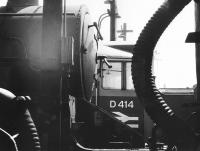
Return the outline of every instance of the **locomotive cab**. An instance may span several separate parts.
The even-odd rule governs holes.
[[[100,60],[98,70],[100,75],[98,79],[97,88],[97,97],[96,104],[101,107],[108,111],[117,119],[126,124],[130,127],[136,130],[143,135],[144,127],[144,111],[142,107],[139,103],[136,96],[132,82],[131,72],[130,71],[131,67],[131,63],[132,53],[112,48],[107,46],[104,46],[100,48],[99,53],[98,51],[99,57],[106,56],[106,61],[110,64],[108,65],[104,60]]]

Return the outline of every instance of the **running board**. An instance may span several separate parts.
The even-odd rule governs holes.
[[[75,140],[74,139],[75,143],[75,144],[77,148],[74,150],[78,149],[76,150],[82,151],[80,150],[85,151],[151,151],[147,148],[148,149],[143,148],[139,149],[103,149],[89,148],[83,146]]]
[[[113,116],[113,114],[94,104],[86,100],[83,100],[83,99],[78,102],[82,104],[81,106],[84,106],[84,112],[81,114],[85,113],[85,111],[90,112],[88,115],[91,115],[96,112],[99,112],[114,125],[119,128],[123,130],[123,136],[117,134],[116,136],[116,140],[109,140],[107,141],[103,136],[102,139],[98,142],[106,143],[105,148],[113,148],[110,146],[112,145],[108,143],[114,141],[119,142],[117,141],[123,142],[120,148],[120,144],[116,144],[113,146],[116,150],[117,149],[127,148],[125,149],[136,148],[144,148],[145,145],[143,133],[140,133],[133,128],[132,128],[121,121]],[[77,121],[78,126],[76,127],[81,127],[81,125],[83,126],[88,124],[83,122],[85,121]],[[80,136],[79,133],[75,133],[78,131],[74,130],[72,134],[76,137]],[[130,145],[125,145],[128,143],[124,143],[128,141]],[[95,144],[92,147],[96,146],[99,143]],[[121,140],[117,140],[121,138],[122,138]],[[78,124],[78,123],[82,123],[83,124]],[[96,148],[100,148],[102,147],[98,147]],[[80,140],[78,139],[77,139],[78,141]],[[82,142],[79,143],[82,144]]]
[[[96,104],[91,103],[86,100],[83,100],[83,102],[89,106],[94,110],[96,110],[100,112],[104,115],[106,116],[114,122],[118,123],[118,125],[119,123],[121,127],[122,125],[122,127],[127,129],[131,132],[140,137],[143,138],[143,135],[139,133],[134,129],[129,126],[116,118],[109,112],[100,107],[95,105]]]

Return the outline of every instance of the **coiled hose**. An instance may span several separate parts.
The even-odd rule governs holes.
[[[39,136],[35,125],[32,119],[29,111],[27,108],[28,101],[30,101],[30,98],[26,96],[19,96],[15,97],[15,95],[9,91],[5,89],[0,88],[0,127],[5,130],[9,133],[13,135],[17,135],[14,141],[16,142],[17,147],[19,151],[41,151]],[[0,151],[1,149],[1,144],[0,146]],[[1,141],[0,144],[2,143]]]
[[[161,126],[168,136],[170,142],[178,146],[182,146],[186,150],[195,150],[197,143],[197,139],[195,135],[186,123],[182,120],[177,117],[172,110],[165,101],[161,95],[158,89],[156,88],[154,78],[152,72],[152,67],[153,51],[157,42],[164,31],[170,23],[176,16],[191,0],[166,0],[161,6],[155,13],[146,25],[142,31],[138,39],[133,51],[132,66],[132,76],[135,89],[140,101],[141,101],[145,108],[145,109],[150,116],[154,122]]]
[[[40,142],[39,136],[35,125],[31,117],[30,113],[28,109],[25,109],[23,113],[19,119],[18,123],[19,127],[19,137],[18,139],[19,141],[16,140],[18,144],[17,145],[19,149],[19,151],[41,151]]]

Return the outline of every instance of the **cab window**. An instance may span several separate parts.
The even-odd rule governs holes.
[[[107,65],[105,64],[103,64],[103,75],[102,80],[103,80],[102,84],[104,89],[111,89],[128,90],[133,90],[134,88],[132,79],[131,70],[131,62],[123,61],[121,62],[109,62],[112,66],[113,67],[109,69]]]
[[[120,62],[110,62],[110,63],[112,66],[112,68],[107,68],[109,67],[105,64],[103,64],[103,88],[106,89],[121,89],[122,85],[121,75],[122,73],[122,67]]]
[[[132,78],[131,69],[131,62],[127,62],[126,65],[126,89],[130,90],[134,89]]]

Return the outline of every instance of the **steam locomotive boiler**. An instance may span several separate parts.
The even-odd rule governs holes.
[[[68,44],[66,48],[63,48],[62,52],[60,52],[60,56],[51,56],[52,54],[46,52],[45,57],[48,57],[49,61],[45,64],[41,55],[43,53],[42,48],[42,7],[38,6],[30,6],[22,8],[15,13],[11,12],[5,12],[1,14],[1,57],[10,62],[10,60],[25,61],[23,65],[27,66],[27,70],[36,74],[40,73],[42,69],[53,70],[53,63],[58,60],[56,57],[60,57],[60,64],[71,64],[71,76],[70,81],[72,89],[71,94],[76,96],[83,97],[88,99],[91,97],[91,93],[94,69],[95,69],[95,60],[97,48],[97,42],[93,31],[94,27],[92,22],[90,22],[89,15],[87,8],[84,6],[71,7],[67,8],[66,17],[67,15],[67,33],[62,33],[66,35],[63,41]],[[26,77],[31,79],[29,80],[19,80],[21,88],[24,85],[30,85],[30,87],[38,83],[33,80],[38,78],[32,75]],[[14,86],[10,89],[16,92],[21,91]],[[21,77],[16,75],[15,75],[16,79]],[[21,70],[25,70],[25,68],[21,68]],[[27,91],[27,88],[23,90],[23,91]],[[31,90],[31,93],[36,92]],[[70,61],[67,60],[69,56]]]
[[[90,20],[90,15],[87,8],[84,5],[78,6],[65,7],[62,13],[62,5],[61,5],[60,19],[51,14],[56,14],[56,12],[49,12],[49,8],[48,2],[44,3],[44,10],[43,12],[43,7],[37,5],[39,1],[35,0],[24,1],[20,0],[10,0],[5,7],[0,8],[0,22],[1,26],[0,31],[0,84],[1,88],[9,90],[18,96],[20,95],[29,96],[32,98],[32,102],[26,104],[31,111],[39,132],[43,149],[58,150],[61,136],[62,134],[61,129],[63,121],[69,117],[64,112],[69,110],[67,104],[69,96],[79,98],[79,100],[90,100],[92,96],[92,92],[94,76],[96,65],[97,44],[98,40],[94,31],[95,25]],[[57,7],[54,5],[55,7],[50,6],[50,11]],[[64,113],[66,116],[63,118]]]

